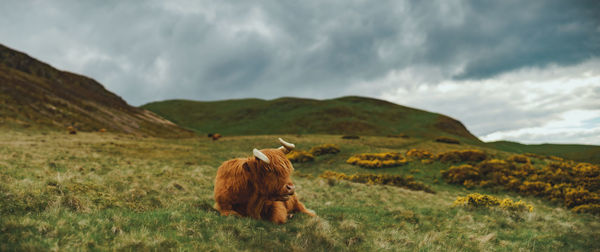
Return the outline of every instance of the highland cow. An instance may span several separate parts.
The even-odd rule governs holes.
[[[225,161],[218,169],[214,187],[215,207],[223,216],[234,215],[266,220],[281,224],[286,222],[292,212],[302,212],[312,216],[316,216],[312,210],[308,210],[298,199],[295,191],[295,187],[291,179],[291,174],[294,168],[289,160],[284,156],[296,146],[278,138],[283,146],[276,149],[253,150],[254,156],[249,158],[241,158]]]

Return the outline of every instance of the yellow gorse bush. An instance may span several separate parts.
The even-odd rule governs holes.
[[[468,164],[457,166],[452,166],[447,170],[442,170],[441,172],[442,176],[447,182],[457,184],[462,184],[468,180],[478,180],[480,177],[480,173],[478,169]]]
[[[481,207],[488,208],[497,206],[500,204],[500,200],[497,198],[493,196],[476,193],[473,193],[468,195],[464,197],[457,197],[457,198],[454,202],[454,206],[466,206],[478,208]]]
[[[454,202],[454,206],[458,206],[478,208],[486,208],[490,209],[497,208],[512,212],[520,212],[527,211],[532,212],[534,207],[521,201],[515,202],[508,198],[502,199],[502,200],[494,196],[476,193],[475,193],[462,197],[458,197]]]
[[[479,162],[485,160],[487,157],[487,155],[484,151],[473,149],[471,150],[467,150],[451,151],[439,154],[437,158],[439,161],[447,163],[470,162]]]
[[[294,150],[285,155],[291,162],[297,163],[301,163],[314,161],[314,156],[310,153],[305,151],[299,150]]]
[[[527,156],[523,155],[517,155],[519,154],[511,156],[508,160],[518,163],[529,163],[531,162],[529,158]]]
[[[335,154],[340,152],[340,148],[333,144],[322,144],[324,145],[320,145],[312,147],[309,151],[312,155],[317,156],[323,155],[326,154]]]
[[[385,174],[360,174],[348,175],[341,173],[330,171],[326,171],[319,176],[322,178],[340,180],[345,180],[354,182],[359,183],[370,184],[387,185],[401,187],[413,190],[426,191],[424,192],[435,193],[431,188],[424,184],[415,180],[413,176],[405,176]]]
[[[578,163],[571,161],[552,162],[543,166],[534,167],[528,157],[523,155],[514,155],[507,160],[487,159],[474,165],[468,164],[453,166],[446,170],[441,171],[442,178],[448,183],[459,184],[469,188],[478,186],[483,187],[497,187],[516,192],[523,195],[530,195],[545,198],[555,202],[562,202],[567,208],[573,208],[573,211],[582,212],[598,213],[593,206],[600,205],[600,166],[587,163]],[[554,157],[548,160],[561,160]],[[584,205],[590,205],[585,207],[575,208]]]
[[[350,157],[346,162],[349,164],[358,165],[365,168],[380,168],[398,166],[405,165],[409,161],[403,157],[401,153],[395,153],[389,152],[387,153],[364,153],[355,155]]]
[[[409,158],[421,160],[422,159],[427,159],[434,158],[434,154],[431,153],[431,152],[424,150],[412,149],[408,151],[407,150],[406,156]]]
[[[525,211],[532,212],[534,208],[533,206],[525,203],[520,200],[518,202],[514,202],[514,201],[508,198],[505,198],[505,199],[501,201],[499,206],[500,208],[508,211],[521,212]]]
[[[600,204],[586,204],[584,205],[580,205],[576,207],[575,207],[571,210],[578,213],[587,213],[591,214],[600,215]]]

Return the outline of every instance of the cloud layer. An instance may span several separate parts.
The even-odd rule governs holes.
[[[432,1],[263,1],[256,3],[233,1],[182,1],[126,1],[3,1],[0,5],[0,42],[61,68],[93,77],[135,106],[157,100],[178,98],[206,100],[248,97],[271,98],[286,96],[328,98],[346,95],[368,95],[449,114],[463,121],[480,137],[545,125],[572,110],[597,111],[598,104],[591,100],[598,97],[597,63],[600,56],[600,5],[595,1],[496,1],[489,2],[448,0]],[[577,88],[562,89],[547,88],[545,83],[575,80]],[[550,101],[557,99],[580,100],[557,106]],[[418,101],[404,97],[423,97],[423,89],[430,93],[429,99]],[[577,96],[579,91],[587,92],[585,97]],[[580,76],[587,71],[593,71],[589,76]],[[542,81],[536,73],[546,76]]]
[[[527,68],[498,75],[494,78],[483,80],[447,80],[435,85],[422,85],[411,88],[399,87],[393,92],[388,92],[380,95],[385,99],[432,111],[442,111],[446,114],[459,119],[476,135],[487,141],[492,141],[504,139],[530,143],[550,142],[557,143],[566,143],[573,142],[589,144],[600,144],[600,110],[600,59],[587,61],[570,67],[549,66],[545,68]],[[411,72],[386,76],[378,82],[384,83],[397,83],[413,79]]]

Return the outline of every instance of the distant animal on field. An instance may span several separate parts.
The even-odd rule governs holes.
[[[213,141],[220,139],[222,136],[221,134],[217,133],[213,134],[212,133],[212,137],[211,135]]]
[[[77,134],[77,130],[72,126],[68,126],[67,129],[68,133],[71,134]]]
[[[280,143],[284,146],[274,149],[253,150],[253,156],[248,158],[239,158],[226,161],[218,168],[214,189],[215,207],[223,216],[234,215],[266,220],[279,224],[285,223],[291,213],[300,212],[316,217],[314,212],[308,209],[299,201],[295,191],[295,186],[291,179],[291,175],[294,169],[290,161],[284,156],[296,146],[279,138]]]

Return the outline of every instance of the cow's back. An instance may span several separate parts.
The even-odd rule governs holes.
[[[235,204],[243,204],[249,199],[252,193],[253,189],[248,183],[249,180],[248,173],[244,170],[243,165],[248,159],[233,159],[224,162],[218,169],[216,178],[215,180],[214,195],[216,202],[220,204],[224,202],[234,205]]]

